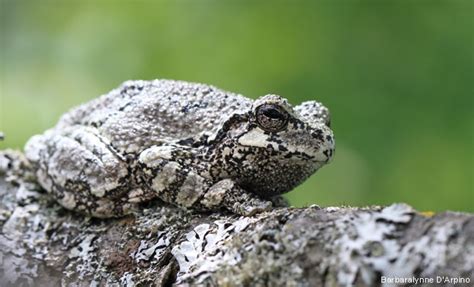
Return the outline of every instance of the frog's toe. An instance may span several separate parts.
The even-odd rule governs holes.
[[[246,216],[252,216],[259,213],[266,211],[268,211],[272,209],[272,202],[268,201],[258,201],[260,202],[243,203],[234,210],[236,210],[238,214]]]
[[[273,204],[274,207],[289,207],[290,205],[289,201],[286,198],[282,196],[275,196],[270,199]]]

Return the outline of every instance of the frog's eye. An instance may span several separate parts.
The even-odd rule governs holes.
[[[288,122],[288,118],[289,116],[287,112],[281,107],[277,105],[273,104],[263,104],[256,109],[256,119],[258,124],[262,129],[266,131],[275,132],[280,131],[285,128]]]

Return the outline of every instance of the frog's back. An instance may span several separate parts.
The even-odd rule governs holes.
[[[204,133],[212,134],[231,115],[237,112],[242,112],[250,108],[253,101],[240,95],[224,91],[209,85],[170,80],[155,80],[153,81],[127,81],[118,88],[90,102],[73,109],[62,117],[56,128],[74,125],[81,125],[94,127],[117,148],[122,151],[131,152],[144,149],[152,145],[199,136]]]

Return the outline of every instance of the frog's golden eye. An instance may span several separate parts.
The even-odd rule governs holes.
[[[256,108],[256,119],[258,124],[263,130],[271,132],[277,132],[283,130],[287,125],[289,116],[287,112],[281,107],[277,105],[273,104],[264,104]]]

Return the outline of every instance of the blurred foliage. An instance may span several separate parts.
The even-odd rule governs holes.
[[[6,140],[0,144],[0,148],[21,148],[30,136],[54,125],[60,115],[73,106],[107,92],[127,79],[169,78],[207,83],[254,98],[267,93],[279,93],[295,103],[316,98],[330,107],[337,141],[337,150],[335,160],[287,196],[297,206],[315,203],[322,205],[362,205],[406,202],[422,210],[440,211],[448,209],[474,211],[473,166],[473,74],[473,5],[472,1],[245,1],[26,1],[0,0],[1,42],[1,72],[0,130],[5,132]]]

